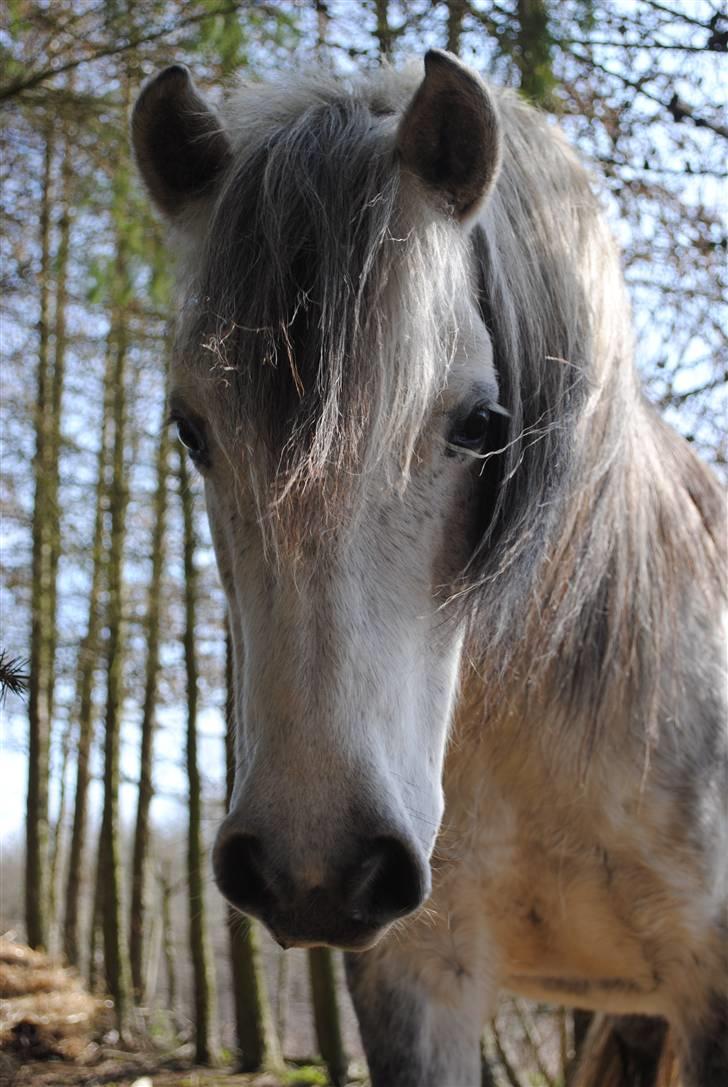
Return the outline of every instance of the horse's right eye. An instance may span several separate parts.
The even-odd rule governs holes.
[[[178,437],[182,445],[187,449],[193,462],[198,466],[205,467],[208,463],[208,448],[205,436],[204,427],[202,423],[177,414],[173,414],[170,421],[176,425]]]

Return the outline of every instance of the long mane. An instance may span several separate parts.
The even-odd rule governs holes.
[[[666,665],[679,651],[675,625],[689,583],[709,600],[722,591],[719,552],[723,505],[719,486],[682,440],[665,427],[642,398],[634,369],[629,312],[619,262],[588,175],[553,125],[510,93],[497,93],[504,137],[503,168],[486,211],[470,236],[411,191],[395,154],[396,125],[420,77],[415,70],[400,75],[387,71],[349,82],[317,73],[265,87],[244,85],[230,100],[226,115],[236,141],[235,161],[217,200],[204,252],[190,278],[191,305],[182,327],[182,350],[206,344],[211,362],[236,387],[236,431],[267,463],[260,494],[277,480],[278,495],[319,495],[311,516],[325,516],[384,451],[405,479],[425,419],[447,379],[454,299],[460,291],[475,291],[493,343],[502,403],[510,413],[494,455],[483,465],[480,542],[450,602],[469,615],[475,661],[486,683],[542,700],[546,686],[566,721],[575,708],[590,721],[586,747],[625,704],[649,735],[659,719]]]
[[[494,461],[490,485],[496,497],[464,590],[476,598],[474,629],[487,629],[487,652],[481,655],[482,673],[489,685],[515,686],[522,694],[518,711],[542,699],[545,684],[566,728],[576,710],[587,719],[584,755],[589,755],[600,732],[629,706],[631,720],[650,743],[655,737],[663,703],[675,692],[664,691],[665,673],[675,672],[686,591],[713,601],[722,594],[723,498],[716,480],[678,435],[665,426],[642,396],[634,365],[630,313],[618,257],[589,176],[556,129],[509,93],[500,98],[505,147],[503,168],[486,219],[474,236],[474,250],[481,277],[483,315],[494,342],[503,402],[512,412],[504,453]]]

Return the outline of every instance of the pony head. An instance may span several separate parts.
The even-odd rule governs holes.
[[[501,158],[498,112],[482,80],[447,53],[431,51],[422,71],[401,77],[387,72],[350,84],[322,76],[239,88],[220,117],[200,96],[184,67],[169,68],[145,86],[131,123],[137,160],[152,199],[171,225],[180,259],[182,300],[170,394],[171,413],[201,475],[218,566],[227,597],[234,654],[237,771],[231,808],[218,833],[213,860],[218,887],[233,904],[264,921],[282,944],[368,947],[396,920],[416,910],[430,893],[430,859],[443,812],[442,763],[457,689],[464,635],[463,612],[449,605],[483,531],[494,454],[505,437],[491,339],[481,316],[470,234],[496,182]]]

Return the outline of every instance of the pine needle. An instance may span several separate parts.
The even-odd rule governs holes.
[[[11,657],[5,649],[0,649],[0,705],[3,702],[8,691],[16,695],[22,695],[27,688],[29,677],[27,670],[27,661],[19,657]]]

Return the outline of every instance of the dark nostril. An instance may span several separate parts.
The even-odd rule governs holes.
[[[250,835],[234,834],[223,841],[215,848],[213,859],[214,874],[218,886],[224,897],[239,909],[246,912],[259,912],[272,898],[270,889],[262,871],[262,849],[258,839]]]
[[[428,877],[424,865],[413,851],[398,839],[387,837],[373,839],[353,873],[348,896],[351,915],[359,920],[382,924],[412,912],[421,905],[428,892]]]

